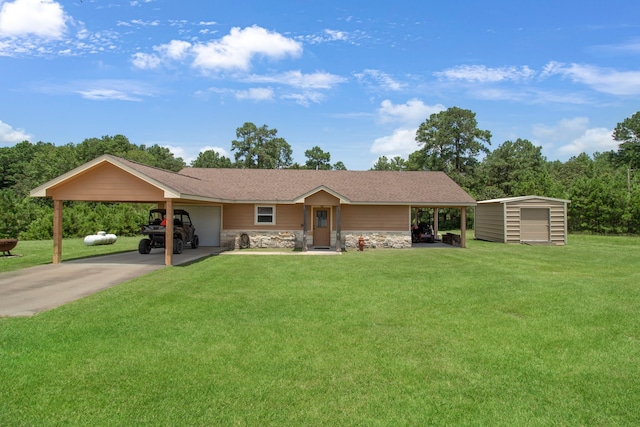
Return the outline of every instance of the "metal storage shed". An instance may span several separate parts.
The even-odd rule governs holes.
[[[550,243],[558,245],[565,245],[567,241],[567,205],[571,201],[539,196],[522,196],[518,197],[495,199],[477,202],[475,210],[475,239],[506,243],[518,243],[527,242]]]

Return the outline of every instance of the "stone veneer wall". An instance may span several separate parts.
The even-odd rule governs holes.
[[[353,249],[358,248],[358,243],[360,236],[364,237],[365,248],[392,248],[397,249],[412,248],[412,243],[410,231],[405,232],[375,231],[363,231],[359,232],[353,231],[346,231],[342,233],[344,245],[345,249]]]
[[[302,231],[263,231],[257,230],[251,231],[229,230],[223,230],[220,239],[221,246],[231,249],[240,249],[240,237],[244,232],[250,237],[250,248],[279,248],[302,249]],[[412,244],[410,232],[370,231],[342,231],[343,246],[347,249],[358,249],[359,236],[363,236],[365,240],[365,248],[393,248],[398,249],[411,248]],[[332,232],[332,245],[335,245],[335,232]],[[312,240],[309,236],[308,241],[309,246],[312,246]]]
[[[225,247],[231,249],[239,249],[241,235],[245,233],[250,237],[250,248],[302,248],[302,231],[265,231],[255,230],[251,231],[229,230],[221,231],[220,242],[221,247]]]

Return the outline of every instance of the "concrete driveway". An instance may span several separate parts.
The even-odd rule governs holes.
[[[135,251],[68,261],[55,265],[49,264],[6,273],[0,273],[0,316],[29,316],[84,297],[134,278],[165,267],[164,262],[164,251],[154,249],[151,254],[142,255]],[[218,254],[224,250],[217,247],[200,247],[196,250],[188,248],[181,254],[173,254],[174,265],[184,265],[209,256]]]

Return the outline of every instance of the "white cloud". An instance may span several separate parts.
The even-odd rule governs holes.
[[[584,153],[590,154],[612,150],[617,148],[618,144],[612,137],[613,130],[602,128],[589,128],[589,119],[585,117],[575,117],[577,118],[564,119],[552,126],[548,126],[540,124],[533,126],[532,133],[535,139],[532,142],[537,145],[542,145],[546,152],[555,151],[553,154],[559,157],[566,158]]]
[[[506,66],[494,68],[481,65],[462,65],[438,72],[433,73],[435,76],[446,80],[462,80],[475,83],[493,83],[505,81],[524,81],[529,80],[535,76],[536,72],[527,66],[522,66],[518,67],[512,66]]]
[[[280,59],[287,56],[298,57],[302,52],[302,45],[296,41],[257,26],[253,26],[242,29],[235,27],[231,29],[230,33],[220,39],[204,43],[192,44],[186,41],[172,40],[171,42],[153,47],[154,53],[139,52],[134,54],[131,59],[134,66],[143,69],[154,69],[166,62],[183,60],[188,57],[192,57],[192,66],[206,71],[217,70],[249,70],[255,57],[265,57],[273,59]]]
[[[300,36],[296,38],[308,44],[315,45],[324,43],[339,42],[343,42],[354,45],[358,42],[356,41],[367,37],[362,31],[347,32],[347,31],[328,29],[323,29],[320,33],[311,35]]]
[[[243,80],[253,83],[277,83],[305,89],[330,89],[336,85],[345,82],[345,78],[330,73],[320,72],[305,74],[299,71],[290,71],[276,75],[264,75],[266,76],[253,75],[249,76]]]
[[[274,99],[274,91],[270,88],[251,88],[244,91],[236,91],[234,92],[237,99],[248,99],[256,101],[268,101]]]
[[[589,98],[582,94],[576,93],[571,93],[555,92],[536,89],[524,88],[518,88],[510,89],[491,87],[481,87],[471,89],[471,94],[477,98],[486,100],[519,102],[527,104],[541,104],[552,103],[581,105],[588,104],[593,104],[594,100]]]
[[[248,70],[254,57],[259,56],[278,59],[288,56],[297,57],[302,53],[302,46],[299,42],[285,37],[278,33],[269,31],[256,25],[242,29],[236,27],[232,28],[229,34],[218,40],[203,44],[197,44],[193,46],[192,51],[195,56],[193,65],[204,70]]]
[[[419,147],[415,139],[417,128],[412,129],[396,129],[391,135],[379,138],[375,140],[370,150],[371,153],[383,155],[394,154],[406,157],[411,153],[419,149]]]
[[[569,119],[563,119],[553,126],[549,126],[542,124],[533,125],[532,132],[534,137],[552,142],[563,141],[576,138],[587,130],[589,125],[589,119],[585,117],[577,117]]]
[[[584,152],[587,153],[592,154],[596,152],[603,152],[617,149],[619,143],[612,138],[612,130],[604,128],[594,128],[592,129],[587,129],[584,134],[574,140],[570,143],[562,146],[556,151],[561,155],[575,156]]]
[[[615,95],[636,95],[640,94],[640,71],[619,71],[609,68],[604,68],[590,65],[576,64],[566,64],[552,61],[545,65],[542,76],[547,77],[555,75],[560,75],[569,78],[574,82],[584,84],[600,92]]]
[[[592,48],[598,51],[602,51],[617,54],[624,54],[635,55],[640,53],[640,39],[636,39],[624,43],[609,45],[601,45],[595,46]]]
[[[287,94],[280,97],[283,99],[290,99],[294,100],[298,104],[307,107],[312,103],[321,103],[324,99],[324,95],[316,91],[306,91],[302,93],[291,94]]]
[[[378,110],[378,118],[381,123],[399,123],[401,126],[395,129],[391,135],[386,136],[376,139],[369,150],[373,153],[383,155],[399,155],[406,158],[410,154],[419,148],[415,138],[418,126],[432,114],[446,110],[442,104],[438,104],[431,106],[426,105],[420,100],[414,98],[409,100],[404,104],[394,104],[388,100],[384,100]]]
[[[132,55],[132,59],[131,60],[134,66],[141,69],[155,69],[159,67],[164,63],[167,63],[172,60],[177,61],[183,60],[189,55],[189,51],[192,46],[189,42],[177,40],[173,40],[168,43],[152,47],[156,53],[148,53],[138,52]]]
[[[31,140],[31,135],[27,134],[23,129],[16,129],[0,120],[0,144],[13,144],[21,142],[27,140]]]
[[[154,69],[160,66],[162,62],[162,60],[158,55],[138,52],[132,55],[132,62],[135,67],[141,69]]]
[[[176,158],[180,157],[188,164],[198,156],[193,156],[188,153],[184,148],[180,146],[176,146],[168,144],[164,144],[158,143],[162,147],[168,149],[174,156]]]
[[[33,35],[49,39],[58,39],[62,38],[66,30],[66,25],[67,17],[60,3],[52,0],[15,0],[14,2],[3,2],[0,11],[0,36],[17,37],[22,37]]]
[[[48,93],[66,93],[70,91],[79,94],[86,99],[98,101],[110,100],[125,101],[132,101],[136,102],[141,101],[145,97],[153,96],[155,93],[155,89],[143,82],[131,80],[105,79],[106,80],[84,81],[75,82],[68,86],[53,86],[46,88],[42,88]]]
[[[348,34],[345,32],[336,30],[326,29],[324,31],[325,34],[328,38],[329,39],[333,41],[338,40],[348,40]]]
[[[426,105],[420,100],[414,98],[409,100],[404,104],[394,104],[389,100],[383,100],[378,111],[379,120],[383,123],[397,123],[408,124],[415,127],[428,118],[432,114],[440,112],[446,109],[443,104],[437,104],[432,106]]]
[[[390,75],[379,70],[369,69],[365,69],[362,73],[355,73],[355,77],[361,82],[373,88],[381,88],[388,91],[397,91],[403,89],[406,85],[397,81],[392,77]]]
[[[214,146],[205,146],[200,149],[200,152],[204,152],[210,150],[216,152],[221,156],[228,157],[226,158],[231,158],[229,152],[225,149],[220,147]]]
[[[83,98],[91,100],[99,100],[97,101],[106,100],[133,101],[141,101],[141,98],[132,95],[121,90],[109,89],[103,88],[105,89],[97,89],[79,90],[78,92]]]
[[[130,0],[130,5],[134,7],[136,6],[140,6],[141,3],[150,3],[156,0],[132,0],[131,2]]]
[[[187,56],[191,43],[184,41],[173,40],[169,43],[163,45],[155,49],[162,55],[173,60],[182,60]]]

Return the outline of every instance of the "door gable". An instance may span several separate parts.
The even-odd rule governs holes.
[[[339,198],[335,196],[324,190],[321,190],[305,198],[304,202],[309,205],[335,206],[339,206],[341,202]]]

